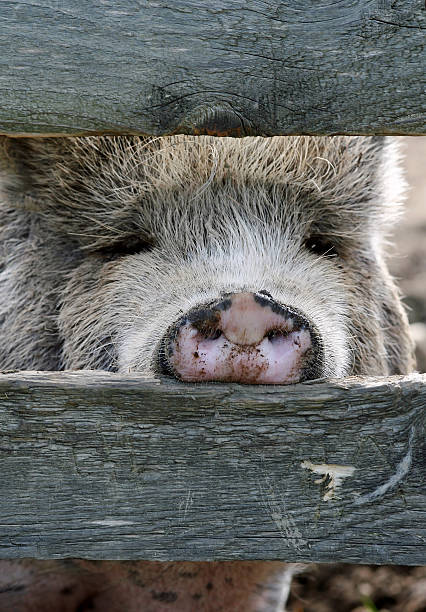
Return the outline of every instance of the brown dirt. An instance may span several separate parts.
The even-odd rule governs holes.
[[[288,607],[288,612],[426,612],[426,567],[380,566],[355,566],[343,564],[324,564],[311,567],[294,579]],[[420,329],[426,333],[426,137],[403,138],[406,157],[405,165],[407,179],[410,185],[410,191],[406,206],[406,214],[397,227],[395,233],[395,244],[390,261],[390,267],[405,297],[404,301],[408,308],[410,323],[416,323],[416,332]],[[419,345],[417,354],[419,371],[426,372],[426,341],[423,333],[423,347]]]

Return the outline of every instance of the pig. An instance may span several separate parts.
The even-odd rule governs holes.
[[[399,164],[398,142],[388,137],[320,136],[249,137],[240,139],[180,135],[156,138],[134,136],[27,139],[0,138],[0,368],[35,370],[91,369],[170,375],[184,382],[222,381],[255,384],[289,384],[325,377],[404,374],[414,369],[413,347],[401,298],[384,262],[389,233],[400,213],[405,187]],[[54,561],[3,562],[0,583],[0,610],[43,610],[47,599],[52,610],[155,611],[223,610],[247,612],[283,610],[294,566],[278,562],[225,562],[193,563]]]

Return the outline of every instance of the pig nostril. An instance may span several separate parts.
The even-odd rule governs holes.
[[[321,377],[323,370],[323,354],[321,340],[315,326],[305,315],[294,308],[276,302],[263,291],[253,294],[237,294],[223,297],[221,304],[210,303],[194,308],[169,327],[158,349],[158,370],[187,382],[212,381],[276,384],[289,384]]]
[[[288,332],[284,330],[276,329],[272,329],[266,334],[266,338],[270,341],[272,342],[277,339],[286,337],[288,334]]]
[[[211,340],[217,340],[222,334],[222,330],[218,329],[217,329],[206,339]]]

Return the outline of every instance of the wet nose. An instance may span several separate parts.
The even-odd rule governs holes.
[[[207,381],[220,381],[262,384],[288,384],[318,377],[320,373],[320,345],[315,328],[302,313],[276,302],[267,291],[257,293],[245,292],[226,295],[221,300],[192,310],[170,328],[160,352],[164,370],[186,382]]]

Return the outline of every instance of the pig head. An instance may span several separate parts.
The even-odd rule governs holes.
[[[384,375],[409,371],[413,367],[412,348],[399,296],[383,260],[388,232],[397,217],[404,184],[397,161],[396,141],[380,137],[283,137],[242,139],[176,136],[167,138],[109,137],[29,139],[3,139],[2,214],[3,271],[0,282],[1,335],[10,349],[1,357],[1,367],[49,369],[88,368],[170,374],[185,381],[221,380],[254,383],[292,383],[312,378],[361,374]],[[28,294],[36,295],[37,304],[29,305]]]

